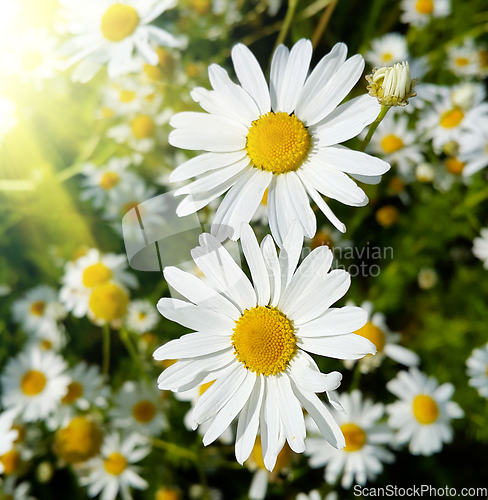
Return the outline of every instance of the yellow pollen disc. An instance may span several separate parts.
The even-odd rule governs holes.
[[[83,395],[84,389],[82,385],[78,382],[72,382],[68,385],[67,394],[61,399],[62,403],[68,405],[73,403],[77,400]]]
[[[127,465],[127,461],[125,457],[116,451],[115,453],[110,454],[108,458],[104,462],[104,466],[106,471],[110,474],[115,476],[119,476],[126,469]]]
[[[135,138],[139,140],[153,137],[155,134],[156,126],[152,118],[146,115],[138,115],[132,120],[131,125],[131,129],[133,134]]]
[[[21,382],[21,389],[23,393],[27,396],[35,396],[41,393],[44,389],[46,385],[47,380],[44,374],[39,371],[35,370],[30,370],[23,375]]]
[[[138,319],[141,321],[145,319],[146,317],[146,313],[142,312],[139,312],[138,315]]]
[[[92,421],[84,417],[80,416],[72,419],[68,425],[57,432],[55,440],[55,451],[65,461],[71,463],[76,463],[83,462],[93,457],[99,453],[103,438],[103,434],[97,425]]]
[[[465,163],[458,160],[458,159],[454,157],[450,157],[446,159],[445,164],[447,171],[455,175],[460,175],[464,169]]]
[[[20,454],[15,450],[13,449],[8,452],[0,457],[0,463],[4,466],[4,470],[3,474],[10,475],[14,473],[17,469],[20,459]]]
[[[160,488],[156,493],[155,500],[180,500],[181,497],[178,491],[164,488]]]
[[[341,431],[343,432],[346,444],[344,451],[349,452],[354,452],[359,450],[365,445],[366,441],[366,434],[362,428],[357,425],[353,423],[346,423],[341,426]]]
[[[458,66],[463,67],[467,65],[468,65],[469,61],[468,58],[464,57],[459,57],[455,59],[455,64]]]
[[[52,347],[52,342],[51,342],[48,340],[42,340],[40,344],[40,347],[46,351],[51,349]]]
[[[231,340],[234,346],[237,359],[248,369],[261,375],[274,375],[284,371],[296,351],[296,339],[291,321],[282,313],[274,308],[258,306],[244,311],[243,315],[237,320]]]
[[[113,188],[119,184],[120,179],[118,175],[114,172],[107,172],[101,177],[99,185],[105,190],[109,190]]]
[[[387,228],[391,226],[398,220],[399,214],[398,210],[394,206],[390,205],[386,205],[378,210],[375,215],[378,223],[383,227]]]
[[[119,42],[133,33],[136,29],[139,23],[139,17],[137,11],[130,6],[117,3],[109,7],[102,17],[101,24],[101,30],[104,37],[108,40],[114,42]]]
[[[433,12],[434,6],[433,0],[417,0],[416,5],[415,3],[415,8],[419,13],[424,14],[430,14]]]
[[[145,63],[143,67],[144,72],[150,79],[154,80],[158,80],[162,78],[163,74],[161,70],[158,65],[153,66],[146,63]]]
[[[389,186],[392,191],[397,194],[401,192],[405,189],[405,184],[403,180],[398,177],[394,177],[389,181]]]
[[[293,452],[289,447],[286,442],[284,446],[278,455],[276,463],[273,472],[279,472],[284,468],[288,467],[293,457]],[[255,463],[258,468],[265,470],[266,468],[264,464],[261,440],[258,434],[251,455],[252,459]]]
[[[107,107],[103,107],[102,110],[102,114],[103,118],[110,118],[114,116],[115,114],[115,113],[111,108]]]
[[[110,321],[122,318],[126,314],[129,298],[125,292],[118,286],[112,283],[105,283],[96,288],[91,295],[89,303],[90,308],[95,317],[103,320]]]
[[[377,327],[368,321],[363,327],[355,332],[354,333],[363,337],[369,340],[376,346],[377,352],[381,352],[385,345],[385,336],[382,330]]]
[[[42,55],[37,51],[33,50],[23,54],[21,59],[21,63],[23,67],[26,71],[32,71],[39,67],[43,63],[43,59]]]
[[[152,402],[148,401],[141,401],[134,405],[132,409],[132,414],[135,420],[140,423],[145,424],[151,422],[154,418],[156,414],[156,407]]]
[[[135,98],[136,97],[136,93],[133,91],[126,90],[122,90],[119,95],[119,98],[121,102],[126,103],[132,102]]]
[[[331,249],[333,246],[333,242],[329,234],[323,231],[318,231],[314,237],[311,242],[311,246],[312,250],[321,246],[325,246],[326,245],[330,247]]]
[[[83,285],[88,288],[93,288],[109,281],[112,277],[112,273],[110,269],[100,262],[86,268],[83,274],[82,281],[83,279]]]
[[[306,158],[311,146],[311,138],[303,123],[295,115],[282,112],[277,113],[269,112],[253,122],[249,130],[246,147],[253,165],[257,168],[279,174],[297,170]]]
[[[413,413],[418,422],[422,424],[427,425],[432,423],[436,421],[439,415],[439,409],[437,404],[435,400],[431,397],[427,395],[421,394],[415,397],[413,401]]]
[[[458,106],[448,111],[443,114],[440,121],[440,125],[445,128],[453,128],[459,125],[461,121],[462,121],[464,117],[464,113]]]
[[[201,385],[199,388],[199,394],[200,396],[215,382],[213,381],[206,383]]]
[[[36,301],[31,304],[30,309],[30,313],[33,315],[38,316],[42,316],[44,312],[46,306],[46,302],[44,301]]]
[[[199,15],[203,15],[207,14],[210,10],[211,6],[211,1],[209,0],[191,0],[191,4],[193,8]]]
[[[382,53],[381,58],[382,62],[386,63],[391,61],[393,57],[391,53],[388,52],[383,54]]]
[[[391,134],[384,137],[381,141],[381,147],[385,153],[390,154],[403,148],[404,144],[401,138],[395,135]]]

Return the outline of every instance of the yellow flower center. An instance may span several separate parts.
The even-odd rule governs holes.
[[[440,121],[440,125],[445,128],[453,128],[459,125],[464,118],[464,114],[462,110],[458,107],[454,107],[454,108],[448,111],[443,114]]]
[[[57,454],[65,461],[71,463],[76,463],[83,462],[93,457],[99,453],[103,438],[103,434],[97,425],[92,421],[84,417],[80,416],[72,419],[70,423],[64,428],[59,430],[56,435],[55,442],[55,449]]]
[[[4,468],[3,474],[10,475],[14,473],[17,469],[20,459],[20,454],[15,450],[13,449],[8,452],[0,457],[0,461]]]
[[[311,138],[305,126],[295,115],[289,115],[283,112],[276,113],[270,112],[253,121],[248,134],[246,147],[253,165],[257,168],[279,174],[297,170],[306,158],[311,146]]]
[[[46,385],[47,380],[45,375],[39,371],[35,370],[30,370],[23,375],[21,382],[21,389],[23,393],[27,396],[35,396],[41,393],[44,389]]]
[[[52,342],[48,340],[42,340],[40,344],[40,347],[44,350],[46,351],[52,349]]]
[[[391,134],[384,137],[381,141],[381,147],[385,153],[390,154],[403,148],[404,144],[401,138],[395,135]]]
[[[286,442],[284,446],[278,455],[276,463],[273,472],[279,472],[284,468],[288,467],[293,457],[293,452],[289,447]],[[258,435],[255,442],[251,455],[252,459],[255,463],[258,468],[262,469],[266,469],[263,458],[262,450],[262,446],[260,436]]]
[[[469,59],[465,57],[459,57],[455,59],[455,64],[458,66],[463,67],[469,64]]]
[[[398,220],[399,214],[398,210],[392,205],[388,205],[379,209],[376,213],[376,220],[382,227],[387,228],[391,226]]]
[[[237,320],[231,340],[234,346],[237,359],[248,369],[261,375],[274,375],[285,370],[296,351],[296,339],[291,321],[282,313],[275,308],[258,306],[244,311],[243,315]]]
[[[84,286],[88,288],[93,288],[100,285],[105,283],[111,279],[112,273],[110,269],[100,262],[98,263],[87,267],[83,273],[82,281]]]
[[[38,316],[42,316],[44,312],[46,306],[46,302],[44,301],[36,301],[31,304],[30,309],[30,313],[33,315]]]
[[[203,15],[207,14],[210,10],[211,6],[211,1],[209,0],[191,0],[191,4],[193,8],[199,15]]]
[[[393,56],[390,52],[386,52],[381,55],[381,58],[382,62],[386,63],[390,62],[393,58]]]
[[[405,189],[405,184],[403,180],[401,178],[397,177],[393,177],[389,182],[389,186],[392,191],[397,194],[401,192]]]
[[[458,160],[458,159],[454,157],[450,157],[446,159],[445,164],[447,171],[455,175],[460,175],[464,169],[465,163]]]
[[[366,434],[362,428],[357,425],[353,423],[346,423],[341,426],[341,431],[343,432],[346,444],[344,451],[349,452],[354,452],[359,450],[365,445],[366,441]]]
[[[316,233],[311,242],[311,246],[312,250],[321,246],[325,246],[326,245],[330,247],[331,249],[333,246],[333,242],[329,234],[324,231],[320,231]]]
[[[104,106],[106,107],[102,107],[102,114],[103,118],[110,118],[114,116],[115,114],[115,113],[111,108]]]
[[[164,488],[160,488],[156,493],[155,500],[180,500],[181,497],[178,491]]]
[[[422,394],[415,396],[413,403],[413,413],[418,422],[422,424],[427,425],[432,423],[436,421],[439,415],[439,409],[437,404],[435,400],[431,397],[427,395]]]
[[[23,68],[27,71],[33,71],[41,65],[43,61],[43,56],[37,51],[33,50],[27,52],[22,55],[21,62]]]
[[[99,185],[105,190],[110,190],[112,189],[119,184],[120,180],[120,179],[117,173],[113,172],[107,172],[101,177]]]
[[[415,3],[415,8],[419,13],[424,14],[430,14],[433,12],[434,6],[433,0],[417,0],[416,5]]]
[[[384,348],[385,344],[385,336],[384,332],[369,321],[363,326],[363,327],[355,332],[354,333],[363,337],[369,340],[376,346],[377,352],[381,352]]]
[[[171,55],[166,49],[159,47],[156,51],[158,55],[159,60],[158,65],[153,66],[148,64],[144,64],[144,71],[149,78],[154,80],[158,80],[162,78],[164,73],[168,75],[174,71],[175,63],[174,59]]]
[[[125,457],[118,452],[114,452],[108,456],[108,457],[104,462],[104,466],[106,471],[110,474],[115,476],[119,476],[127,467],[127,461]]]
[[[135,98],[136,97],[136,93],[133,91],[126,90],[122,90],[119,95],[119,98],[121,102],[126,103],[132,102]]]
[[[146,115],[138,115],[132,120],[131,125],[131,129],[133,134],[135,138],[139,140],[153,137],[155,134],[156,126],[152,118]]]
[[[89,303],[90,308],[96,318],[108,321],[119,319],[125,315],[129,301],[129,298],[125,292],[118,286],[112,283],[105,283],[96,288],[91,295]]]
[[[210,382],[203,384],[199,387],[199,395],[201,396],[214,382],[215,381],[210,381]]]
[[[133,7],[118,3],[109,7],[102,17],[101,24],[101,30],[104,37],[108,40],[114,42],[119,42],[132,34],[136,29],[139,23],[139,17],[137,12]]]
[[[134,405],[132,409],[132,414],[135,420],[140,423],[145,424],[151,422],[154,418],[156,414],[156,407],[152,402],[148,401],[141,401]]]
[[[67,392],[65,396],[61,400],[63,404],[69,405],[73,403],[80,398],[83,394],[84,390],[83,385],[78,382],[71,382],[68,386]]]

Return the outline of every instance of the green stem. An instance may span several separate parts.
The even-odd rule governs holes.
[[[382,105],[381,110],[378,116],[374,122],[370,126],[367,135],[363,141],[360,147],[359,151],[364,152],[372,137],[377,128],[383,119],[386,115],[390,108],[390,106]]]
[[[312,37],[312,44],[315,49],[317,46],[330,20],[332,14],[339,0],[332,0],[326,7]]]
[[[360,365],[359,361],[357,361],[354,369],[353,378],[351,382],[350,391],[351,392],[354,390],[359,388],[359,386],[361,375]]]
[[[109,371],[110,355],[110,328],[108,323],[103,325],[103,357],[102,374],[107,375]]]
[[[298,3],[298,0],[289,0],[288,5],[288,9],[275,45],[275,49],[281,44],[285,41],[287,35],[292,23]]]
[[[197,454],[190,450],[182,447],[174,443],[168,442],[158,438],[153,438],[152,442],[154,446],[174,455],[176,455],[182,458],[185,458],[194,462],[198,464],[199,460]]]
[[[120,337],[132,359],[135,364],[142,375],[146,381],[150,381],[149,380],[148,376],[142,366],[140,358],[130,338],[127,330],[123,327],[119,330]]]

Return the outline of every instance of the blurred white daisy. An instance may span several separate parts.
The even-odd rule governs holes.
[[[474,349],[471,355],[467,360],[467,374],[470,378],[469,383],[470,386],[476,388],[480,396],[488,398],[488,343],[482,347]]]
[[[394,463],[395,456],[384,447],[391,442],[393,434],[386,424],[378,423],[384,414],[384,405],[380,403],[373,404],[373,400],[363,398],[360,390],[355,390],[350,394],[344,393],[339,396],[339,401],[345,411],[333,410],[334,417],[338,422],[345,437],[346,447],[340,450],[331,447],[322,437],[310,437],[306,439],[306,455],[310,456],[309,465],[314,468],[325,466],[324,479],[330,484],[334,484],[340,476],[342,476],[341,485],[348,490],[354,482],[364,486],[367,481],[374,482],[383,469],[383,463]]]
[[[357,359],[376,351],[371,341],[351,333],[365,324],[365,312],[359,308],[328,309],[349,289],[350,275],[342,270],[329,271],[333,256],[327,247],[316,248],[296,270],[303,242],[303,235],[299,222],[294,222],[278,258],[272,237],[264,237],[260,248],[250,225],[243,225],[241,239],[243,252],[251,271],[254,287],[241,269],[213,235],[200,235],[200,246],[192,250],[192,258],[215,288],[210,287],[194,276],[173,267],[167,267],[163,273],[170,286],[191,302],[168,298],[159,300],[158,308],[163,316],[196,331],[161,346],[154,354],[156,360],[175,359],[179,360],[163,372],[158,380],[159,388],[176,392],[185,391],[214,380],[195,405],[192,415],[194,430],[199,424],[212,420],[203,440],[205,446],[217,439],[239,414],[235,450],[237,461],[241,464],[249,457],[259,429],[261,435],[264,463],[271,472],[286,439],[293,452],[304,452],[305,427],[302,405],[316,422],[325,438],[334,446],[344,447],[344,438],[330,412],[315,393],[334,391],[339,386],[342,375],[336,371],[324,376],[307,352],[340,359]]]
[[[51,351],[43,351],[33,348],[19,354],[15,357],[9,359],[1,377],[2,393],[2,406],[7,409],[15,409],[23,422],[31,422],[45,419],[55,411],[61,400],[66,394],[70,380],[66,372],[67,365],[61,356],[57,355]]]
[[[65,326],[61,324],[57,324],[55,328],[46,328],[37,332],[36,334],[32,334],[27,338],[26,347],[36,347],[42,350],[52,350],[55,352],[59,352],[66,346],[67,338]]]
[[[345,232],[345,226],[338,220],[324,201],[321,194],[351,206],[362,206],[368,203],[367,196],[346,173],[364,182],[375,183],[389,168],[388,163],[363,153],[337,145],[356,136],[377,117],[380,109],[376,99],[364,95],[338,106],[350,92],[363,72],[364,62],[359,54],[346,61],[347,47],[340,42],[324,57],[307,78],[312,52],[311,42],[302,38],[290,51],[281,44],[273,55],[269,88],[257,60],[249,49],[240,43],[231,51],[234,68],[241,85],[234,84],[224,69],[214,64],[209,67],[210,82],[214,90],[195,88],[190,95],[209,113],[182,112],[172,117],[170,123],[174,128],[168,139],[173,146],[185,149],[209,151],[179,166],[169,178],[174,183],[194,177],[200,178],[175,192],[186,196],[177,209],[179,217],[195,212],[226,192],[213,221],[212,232],[220,241],[229,226],[233,229],[232,239],[238,239],[241,223],[251,221],[268,188],[267,212],[272,235],[280,247],[293,219],[299,221],[307,237],[313,237],[316,231],[316,218],[309,202],[308,195],[340,231]]]
[[[408,50],[406,38],[404,35],[397,33],[389,33],[371,41],[371,49],[365,53],[365,60],[372,66],[378,68],[382,66],[390,66],[408,59]]]
[[[148,482],[138,475],[139,467],[135,465],[149,454],[151,449],[144,437],[138,434],[134,433],[123,439],[119,433],[113,433],[106,436],[101,448],[100,456],[89,460],[84,466],[85,475],[80,478],[80,483],[88,488],[88,497],[96,497],[100,492],[102,500],[114,500],[120,494],[123,500],[132,500],[131,488],[145,490],[148,486]]]
[[[5,498],[9,500],[37,500],[30,495],[31,485],[26,481],[20,482],[22,483],[17,483],[17,478],[13,476],[8,476],[3,480],[0,477],[0,487],[3,495],[5,495]]]
[[[418,28],[424,27],[426,25],[430,22],[432,18],[438,18],[447,17],[451,12],[451,0],[402,0],[401,5],[402,13],[400,17],[401,23],[410,24]]]
[[[464,177],[468,177],[488,166],[488,128],[485,128],[480,135],[472,135],[472,134],[463,136],[463,139],[459,149],[459,156],[464,165],[462,170],[462,174]]]
[[[429,455],[441,451],[444,443],[452,442],[453,433],[450,423],[451,419],[464,417],[464,413],[458,404],[450,400],[454,392],[454,386],[450,383],[445,383],[439,386],[438,382],[433,376],[429,377],[415,368],[399,372],[396,377],[387,383],[387,389],[400,399],[387,406],[386,410],[389,415],[388,423],[391,428],[398,430],[394,440],[397,444],[409,443],[409,452],[415,455]]]
[[[136,383],[131,381],[126,381],[115,396],[115,407],[112,408],[109,413],[114,426],[123,429],[129,428],[135,432],[145,435],[159,435],[167,426],[167,421],[162,412],[160,395],[156,390],[149,387],[143,382]]]
[[[132,71],[136,56],[150,64],[157,64],[158,56],[149,42],[153,41],[163,46],[183,48],[186,43],[186,37],[177,37],[158,27],[149,24],[166,11],[176,6],[176,0],[86,0],[82,2],[75,0],[59,0],[64,9],[64,17],[69,20],[68,30],[74,36],[61,47],[61,54],[67,57],[66,66],[71,66],[81,61],[81,64],[74,73],[74,79],[85,82],[95,75],[101,65],[106,65],[109,77],[114,78]]]
[[[483,261],[484,267],[486,269],[488,269],[488,228],[482,228],[480,231],[480,237],[475,238],[473,241],[473,246],[472,250],[474,255],[479,259]]]
[[[297,495],[296,500],[338,500],[338,496],[337,492],[334,491],[329,493],[324,497],[323,498],[318,490],[311,490],[308,495],[302,492],[301,492]]]
[[[133,163],[131,157],[127,157],[111,158],[106,165],[99,167],[91,163],[84,164],[82,173],[84,177],[81,183],[82,187],[82,191],[80,195],[81,200],[89,200],[91,199],[95,208],[101,208],[108,199],[112,199],[117,190],[124,186],[130,186],[140,179],[127,168]]]
[[[14,443],[18,436],[18,431],[12,428],[15,419],[17,415],[17,409],[13,409],[0,413],[0,457],[4,455],[10,451],[13,447]],[[0,474],[4,473],[4,465],[0,459]]]
[[[456,76],[465,77],[475,77],[480,75],[480,61],[479,52],[475,45],[473,38],[467,38],[461,46],[452,46],[447,49],[448,61],[448,67]]]
[[[128,309],[125,321],[127,328],[131,331],[139,334],[143,334],[151,331],[156,326],[160,319],[157,309],[153,303],[145,299],[141,299],[139,300],[134,300],[129,303]]]
[[[0,147],[1,149],[2,142],[5,136],[6,136],[14,129],[18,122],[17,113],[17,107],[15,103],[9,99],[5,97],[0,95]]]
[[[418,284],[420,288],[424,290],[428,290],[432,288],[437,284],[438,280],[438,275],[434,268],[422,268],[418,274]]]
[[[372,342],[376,347],[376,353],[368,355],[359,361],[360,365],[360,369],[362,373],[367,373],[377,368],[382,362],[387,357],[405,366],[417,366],[420,362],[419,356],[411,350],[399,345],[401,338],[401,334],[391,332],[387,325],[385,315],[379,312],[374,312],[374,307],[372,302],[366,301],[361,304],[361,308],[367,312],[367,323],[360,329],[353,333],[363,336]],[[355,362],[348,359],[345,363],[346,367],[351,368],[354,366]],[[355,305],[351,302],[347,303],[351,305]]]

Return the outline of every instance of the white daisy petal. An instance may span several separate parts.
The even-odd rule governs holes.
[[[185,335],[178,339],[170,341],[155,351],[153,355],[154,359],[159,360],[183,358],[191,358],[214,353],[228,348],[230,344],[229,337],[214,338],[212,335],[198,332]]]
[[[261,249],[267,269],[270,285],[270,304],[273,308],[277,305],[280,299],[281,289],[281,273],[279,261],[276,253],[276,249],[273,240],[268,234],[262,241],[261,245]]]
[[[298,343],[301,348],[309,352],[338,359],[358,359],[363,357],[367,354],[376,354],[376,347],[369,340],[361,336],[350,333],[345,335],[299,339]]]
[[[341,335],[354,332],[358,330],[364,326],[367,320],[367,313],[361,307],[346,306],[341,308],[329,309],[322,315],[315,319],[299,325],[297,329],[298,335],[302,337],[317,337],[333,335]]]
[[[270,72],[270,88],[271,106],[273,110],[278,110],[278,96],[281,95],[281,88],[283,84],[289,55],[289,50],[284,45],[280,44],[273,55]]]

